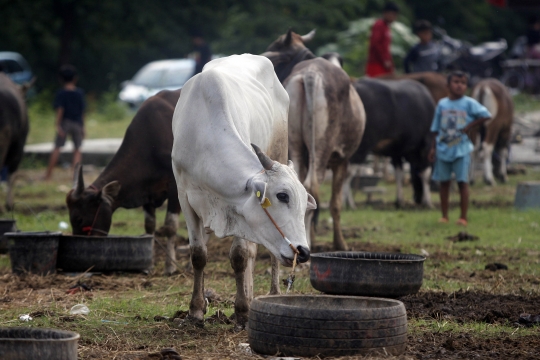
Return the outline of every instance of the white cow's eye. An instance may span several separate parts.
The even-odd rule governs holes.
[[[278,193],[276,196],[277,198],[280,202],[289,203],[289,195],[286,193]]]

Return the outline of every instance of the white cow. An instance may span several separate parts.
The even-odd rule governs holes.
[[[202,322],[205,310],[203,270],[207,260],[207,242],[212,231],[218,237],[235,236],[230,253],[231,264],[235,273],[237,288],[235,310],[237,325],[246,324],[249,304],[253,296],[253,270],[257,244],[264,245],[284,266],[291,266],[294,256],[293,247],[299,252],[298,259],[302,263],[310,259],[304,224],[305,210],[317,208],[315,202],[299,181],[291,163],[283,165],[272,158],[285,162],[287,158],[287,121],[289,98],[276,76],[271,62],[266,57],[244,54],[213,60],[205,66],[203,72],[189,80],[183,88],[173,116],[173,127],[174,142],[172,152],[173,171],[176,179],[179,199],[187,224],[194,275],[194,286],[189,312],[189,319]],[[268,205],[268,200],[271,204],[266,213],[261,205]],[[267,152],[267,156],[258,147]]]

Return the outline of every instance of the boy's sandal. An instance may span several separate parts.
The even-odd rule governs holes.
[[[467,224],[467,220],[461,218],[457,220],[456,225],[463,226],[465,226],[466,227],[468,223]]]
[[[448,219],[443,217],[444,218],[441,218],[437,221],[440,223],[448,223],[449,221]]]

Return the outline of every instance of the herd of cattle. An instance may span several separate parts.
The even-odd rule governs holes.
[[[120,207],[127,208],[144,207],[145,231],[153,234],[156,228],[155,210],[167,200],[166,226],[170,229],[167,243],[166,274],[175,271],[174,235],[178,227],[178,216],[182,208],[188,230],[194,274],[194,290],[190,306],[190,318],[201,322],[205,311],[203,272],[207,259],[206,245],[212,232],[218,237],[235,236],[230,256],[237,283],[235,311],[238,324],[246,323],[249,303],[253,296],[253,274],[256,244],[264,245],[273,255],[271,294],[279,292],[277,262],[290,267],[296,255],[300,263],[309,260],[309,250],[314,240],[320,185],[328,168],[333,171],[330,210],[333,221],[335,250],[347,250],[340,226],[343,185],[347,178],[348,163],[363,163],[369,153],[390,157],[395,170],[398,204],[403,202],[403,161],[409,162],[415,202],[432,207],[429,189],[431,167],[427,156],[433,138],[429,130],[437,101],[446,95],[446,78],[438,73],[424,73],[379,79],[363,78],[353,82],[341,68],[342,61],[336,53],[317,58],[304,44],[314,37],[314,32],[302,36],[290,31],[271,44],[262,56],[244,54],[214,60],[206,65],[203,72],[189,80],[182,90],[161,92],[147,100],[138,111],[128,128],[121,146],[111,162],[91,185],[85,187],[82,166],[77,169],[73,189],[66,195],[73,234],[99,236],[109,234],[113,212]],[[493,185],[492,153],[497,153],[502,160],[496,173],[504,182],[513,113],[512,101],[504,87],[497,80],[489,79],[478,83],[471,94],[489,109],[493,117],[473,138],[476,146],[474,159],[484,162],[484,180]],[[28,129],[28,120],[22,95],[6,76],[0,73],[0,163],[12,175],[20,162]],[[13,205],[11,188],[8,193],[7,206]]]

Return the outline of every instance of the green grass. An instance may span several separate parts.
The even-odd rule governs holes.
[[[85,113],[85,124],[86,138],[90,139],[101,138],[119,138],[123,137],[126,129],[133,117],[135,113],[127,109],[125,105],[116,101],[116,92],[110,92],[102,95],[100,99],[95,99],[87,96],[87,110]],[[30,102],[28,106],[30,130],[26,144],[33,144],[53,141],[55,136],[55,114],[52,107],[53,97],[50,93],[44,92]]]
[[[181,275],[167,278],[162,276],[163,258],[149,276],[126,274],[93,277],[85,281],[94,284],[93,296],[85,294],[65,295],[66,291],[77,279],[61,276],[43,278],[32,276],[20,279],[9,275],[9,258],[0,254],[0,293],[12,298],[10,302],[0,302],[0,326],[51,327],[76,331],[81,334],[79,353],[80,358],[106,358],[140,352],[148,353],[171,345],[181,349],[189,358],[224,358],[230,352],[234,353],[236,344],[247,341],[246,332],[232,333],[230,325],[207,325],[205,330],[180,328],[168,321],[154,321],[156,315],[171,317],[178,310],[188,310],[193,278],[183,270]],[[423,291],[438,291],[477,290],[495,293],[539,294],[540,264],[540,244],[539,211],[518,211],[511,206],[517,182],[540,178],[540,172],[530,169],[528,174],[510,177],[510,183],[492,188],[479,183],[471,188],[471,200],[480,205],[471,205],[468,232],[481,237],[477,242],[452,243],[444,238],[463,230],[453,224],[438,224],[439,211],[427,209],[396,210],[391,206],[379,207],[362,204],[364,194],[355,194],[359,209],[342,211],[342,227],[347,231],[355,230],[357,237],[346,240],[356,250],[375,247],[391,249],[398,248],[404,253],[419,253],[425,249],[430,255],[425,263]],[[57,169],[53,183],[31,181],[41,170],[24,170],[15,192],[17,204],[13,215],[19,228],[26,231],[57,230],[60,221],[70,222],[64,200],[71,185],[71,175],[68,170]],[[479,322],[460,323],[441,319],[409,319],[410,334],[448,333],[487,338],[501,336],[519,337],[538,334],[537,329],[518,329],[512,324],[493,325]],[[228,249],[221,247],[220,261],[208,261],[204,286],[214,288],[223,301],[210,306],[208,316],[219,310],[230,316],[233,311],[232,303],[235,292],[235,281],[227,257]],[[141,209],[120,209],[114,214],[112,234],[134,235],[143,233],[143,214]],[[254,283],[255,295],[267,294],[270,278],[268,272],[269,260],[257,261]],[[317,243],[331,243],[332,236],[329,210],[321,209]],[[296,276],[294,293],[318,293],[310,285],[308,267],[302,266]],[[483,270],[486,263],[495,261],[506,263],[510,268],[507,272],[492,274]],[[69,316],[69,308],[78,303],[87,304],[91,312],[86,316]],[[30,324],[17,321],[19,314],[48,311],[45,316],[36,317]],[[388,191],[380,197],[388,203],[394,200],[395,186],[391,183],[382,183]],[[457,195],[454,191],[451,198],[451,220],[458,219]],[[322,202],[329,201],[329,183],[322,186]],[[181,270],[187,266],[189,259],[185,254],[178,259]],[[157,210],[158,224],[163,222],[165,211],[163,207]],[[181,216],[179,235],[186,237],[185,225]],[[215,253],[220,240],[212,239],[209,245]],[[87,183],[99,174],[95,172],[84,175]],[[405,193],[406,200],[413,197],[408,186]],[[490,205],[494,198],[504,205]],[[284,269],[281,276],[286,276],[288,269]],[[437,203],[437,194],[433,194],[433,200]],[[478,276],[470,277],[473,272]]]
[[[513,97],[516,112],[521,112],[540,111],[540,101],[538,101],[538,96],[530,94],[525,93],[521,93],[514,96]]]

